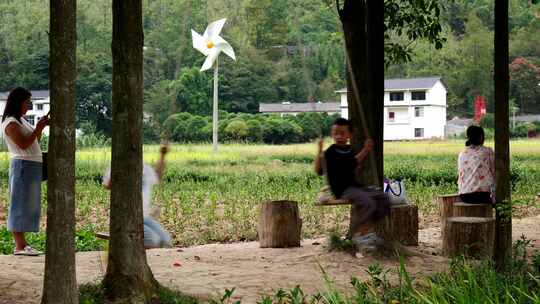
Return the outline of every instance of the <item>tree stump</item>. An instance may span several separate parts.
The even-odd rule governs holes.
[[[377,223],[376,228],[377,234],[386,241],[397,241],[404,245],[413,246],[418,246],[418,230],[419,226],[418,213],[418,207],[414,205],[395,205],[391,207],[389,216]]]
[[[460,194],[450,194],[448,195],[443,195],[438,197],[439,206],[439,210],[441,226],[441,238],[444,238],[444,231],[443,226],[444,228],[445,224],[446,219],[453,216],[453,209],[454,203],[462,201],[459,195]]]
[[[460,202],[456,202],[453,206],[453,211],[452,216],[457,217],[481,217],[492,218],[493,216],[492,206],[489,204],[471,204]]]
[[[451,217],[446,219],[444,228],[443,249],[443,255],[450,257],[454,257],[458,255],[463,254],[468,257],[481,258],[489,258],[493,256],[494,236],[494,219],[483,217]]]
[[[260,248],[277,248],[300,247],[301,229],[302,222],[299,215],[299,211],[297,202],[291,201],[269,201],[262,204],[258,228]]]
[[[441,227],[444,227],[445,222],[446,218],[454,216],[453,215],[453,207],[454,203],[458,202],[462,201],[461,200],[458,194],[452,194],[448,195],[443,195],[438,197],[441,225]]]

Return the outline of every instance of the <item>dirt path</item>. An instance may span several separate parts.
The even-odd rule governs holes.
[[[226,244],[213,244],[179,249],[163,250],[151,250],[147,252],[150,265],[157,279],[166,286],[180,290],[188,294],[203,298],[216,297],[223,294],[224,289],[236,287],[235,299],[241,299],[243,303],[254,303],[264,294],[268,294],[279,288],[291,288],[300,284],[305,292],[312,293],[318,290],[324,290],[325,284],[319,265],[329,274],[339,288],[348,288],[351,275],[363,279],[367,279],[366,268],[377,261],[386,269],[390,269],[390,279],[395,281],[398,262],[390,260],[376,260],[370,257],[357,258],[344,253],[330,253],[326,250],[324,239],[304,240],[302,248],[288,249],[260,249],[257,242]],[[23,304],[39,303],[43,279],[44,257],[33,258],[29,257],[0,256],[0,304]],[[407,268],[413,276],[419,274],[424,275],[445,270],[447,265],[447,259],[436,255],[440,247],[440,229],[436,228],[420,230],[420,247],[411,249],[426,254],[421,257],[410,257],[407,261]],[[99,280],[103,274],[105,267],[102,263],[102,253],[98,252],[77,253],[77,276],[80,284]],[[514,240],[523,234],[529,239],[534,240],[533,245],[540,250],[540,216],[514,221]],[[179,262],[181,266],[173,266],[174,262]]]

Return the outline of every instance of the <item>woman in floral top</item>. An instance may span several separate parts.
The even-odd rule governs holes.
[[[467,135],[466,148],[459,154],[458,165],[459,176],[458,181],[459,193],[463,202],[468,203],[473,203],[484,204],[493,202],[492,195],[494,188],[495,174],[494,153],[491,148],[483,146],[484,140],[484,130],[478,126],[470,126],[467,130]]]

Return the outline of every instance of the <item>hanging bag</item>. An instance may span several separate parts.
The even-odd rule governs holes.
[[[405,185],[403,181],[399,179],[395,180],[385,179],[384,184],[384,191],[388,196],[392,205],[396,205],[409,204],[406,193]]]

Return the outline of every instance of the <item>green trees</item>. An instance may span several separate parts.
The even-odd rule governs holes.
[[[222,62],[223,78],[220,82],[220,108],[229,112],[257,113],[260,102],[281,102],[332,101],[338,98],[334,91],[345,86],[346,78],[342,31],[334,1],[308,0],[252,0],[226,1],[163,0],[143,2],[145,115],[158,130],[170,115],[184,111],[199,115],[207,113],[211,91],[206,84],[210,75],[197,72],[203,60],[191,47],[191,29],[204,29],[207,23],[222,17],[229,18],[224,34],[237,52],[237,63]],[[386,78],[441,75],[448,89],[448,115],[470,116],[475,94],[482,94],[488,99],[489,109],[493,109],[493,97],[491,69],[493,21],[493,1],[443,0],[385,0],[385,61],[395,63],[386,67]],[[111,134],[112,58],[110,48],[112,32],[111,2],[106,0],[80,0],[78,4],[77,32],[78,36],[77,124],[92,121],[99,132],[107,136]],[[49,13],[40,0],[4,1],[0,3],[0,91],[7,91],[17,84],[34,89],[48,89],[48,60],[46,27]],[[521,57],[533,66],[540,67],[540,23],[540,4],[525,0],[510,2],[510,62]],[[512,71],[512,77],[521,81],[511,83],[511,96],[525,113],[538,113],[538,90],[523,88],[520,83],[534,83],[534,74],[520,68]],[[413,17],[424,13],[423,19]],[[440,16],[442,24],[435,22]]]

